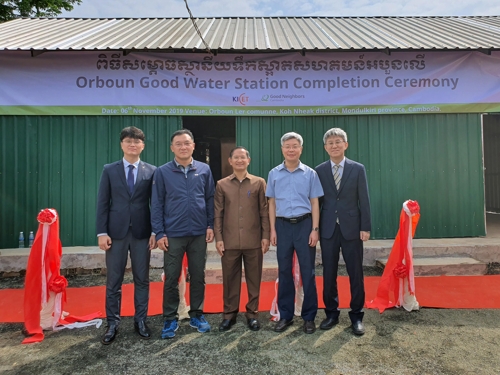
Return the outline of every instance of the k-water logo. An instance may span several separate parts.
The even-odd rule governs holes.
[[[246,106],[246,102],[247,104],[249,100],[249,97],[245,95],[247,94],[245,93],[242,94],[238,96],[233,96],[232,99],[233,102],[237,102],[244,106]]]

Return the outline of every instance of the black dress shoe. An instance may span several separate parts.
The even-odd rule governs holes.
[[[315,332],[316,330],[315,322],[313,321],[304,321],[303,329],[306,334],[311,334]]]
[[[320,325],[320,329],[324,330],[328,330],[339,323],[339,319],[338,317],[334,318],[332,317],[328,317],[322,321]]]
[[[236,320],[234,319],[225,319],[220,323],[219,327],[219,331],[223,332],[224,331],[228,331],[236,322]]]
[[[279,320],[274,329],[275,332],[284,332],[288,327],[289,326],[293,324],[293,319],[290,320],[282,319],[280,320]]]
[[[118,325],[116,324],[109,324],[105,333],[101,341],[102,344],[107,345],[111,344],[114,340],[118,332]]]
[[[247,321],[248,325],[248,328],[253,331],[257,331],[261,328],[260,323],[257,319],[253,318],[249,318]]]
[[[352,326],[353,333],[356,335],[362,335],[365,333],[365,329],[363,324],[362,321],[357,321],[353,323]]]
[[[149,339],[151,338],[151,334],[150,330],[147,325],[145,321],[141,321],[139,322],[134,322],[134,327],[136,332],[144,339]]]

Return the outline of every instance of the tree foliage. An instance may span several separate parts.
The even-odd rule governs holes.
[[[64,10],[71,11],[75,5],[81,4],[81,0],[0,0],[0,22],[6,21],[22,17],[55,17],[62,13]]]

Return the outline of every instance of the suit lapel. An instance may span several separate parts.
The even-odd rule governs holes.
[[[118,173],[119,178],[127,192],[129,191],[128,188],[127,182],[125,178],[125,175],[123,161],[118,161],[116,167],[116,173]]]
[[[338,193],[340,193],[345,185],[346,182],[353,168],[351,161],[347,158],[345,158],[344,169],[341,179],[340,183],[340,187]]]

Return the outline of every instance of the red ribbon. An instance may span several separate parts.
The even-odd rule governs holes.
[[[401,264],[399,264],[393,271],[395,277],[399,278],[403,278],[407,277],[408,273],[407,267],[405,265]]]

